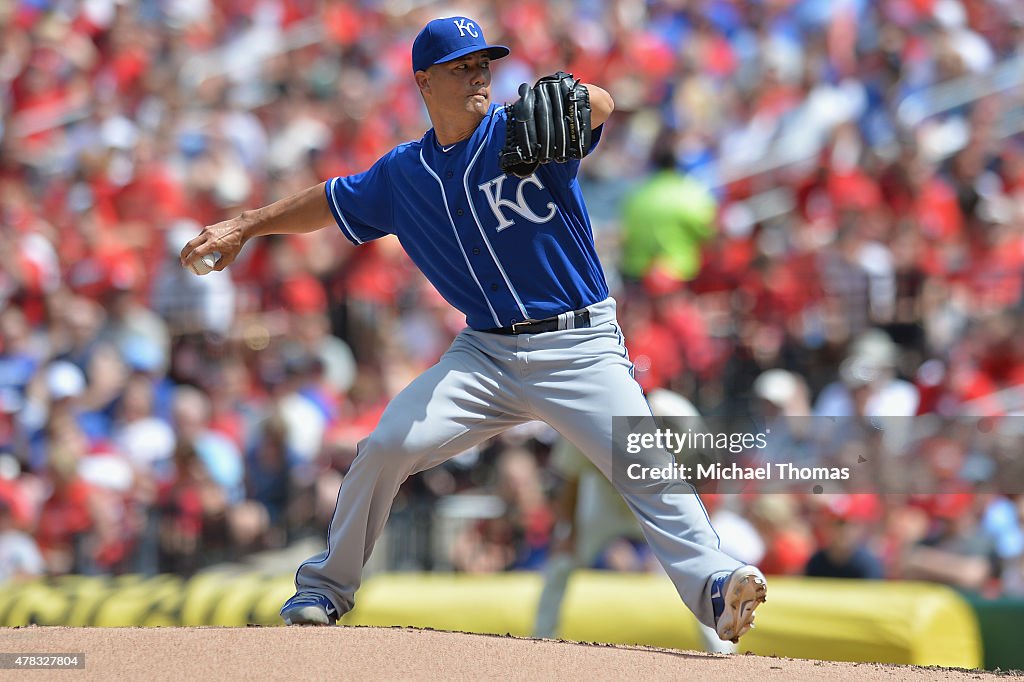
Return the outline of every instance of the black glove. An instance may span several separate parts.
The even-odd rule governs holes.
[[[506,107],[508,120],[505,145],[501,153],[500,164],[503,171],[522,177],[530,176],[541,163],[562,162],[572,159],[582,159],[589,152],[591,141],[591,109],[588,90],[570,74],[561,72],[541,78],[532,88],[524,82],[519,88],[519,99]]]

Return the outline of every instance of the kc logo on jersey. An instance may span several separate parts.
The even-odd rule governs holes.
[[[453,22],[460,32],[460,37],[465,37],[467,34],[474,38],[479,38],[479,34],[474,23],[464,18],[461,18],[454,21]]]
[[[549,201],[545,207],[548,212],[546,216],[538,216],[528,204],[524,195],[524,186],[530,183],[543,191],[544,187],[540,179],[535,175],[531,175],[519,181],[516,191],[516,202],[502,198],[503,183],[508,176],[502,174],[477,187],[486,195],[491,209],[498,221],[497,230],[499,232],[513,225],[514,221],[508,219],[504,213],[503,209],[507,208],[532,222],[539,224],[549,222],[556,215],[556,207]]]

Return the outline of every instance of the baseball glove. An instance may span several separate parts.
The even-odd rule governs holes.
[[[589,151],[591,143],[591,111],[589,91],[570,74],[560,71],[552,75],[542,77],[532,88],[525,82],[518,87],[519,100],[506,106],[508,120],[505,144],[501,153],[500,164],[503,171],[522,178],[532,174],[541,163],[562,162],[572,159],[582,159]]]

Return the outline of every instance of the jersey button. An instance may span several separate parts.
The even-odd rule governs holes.
[[[480,251],[479,247],[474,247],[472,250],[472,254],[475,255],[480,255]]]
[[[459,216],[463,216],[464,214],[464,210],[462,209],[458,209],[457,211],[457,215]]]
[[[497,291],[499,287],[498,286],[496,283],[492,283],[490,286],[491,290],[493,291]]]
[[[450,179],[451,178],[453,177],[453,173],[452,171],[448,171],[446,174],[446,178]]]

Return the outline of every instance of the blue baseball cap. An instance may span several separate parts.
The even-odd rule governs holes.
[[[417,36],[412,47],[412,64],[414,72],[427,69],[432,65],[447,62],[485,49],[491,59],[498,59],[508,55],[510,51],[508,47],[501,45],[488,45],[484,37],[482,28],[474,21],[466,17],[458,16],[432,20],[426,25]]]

